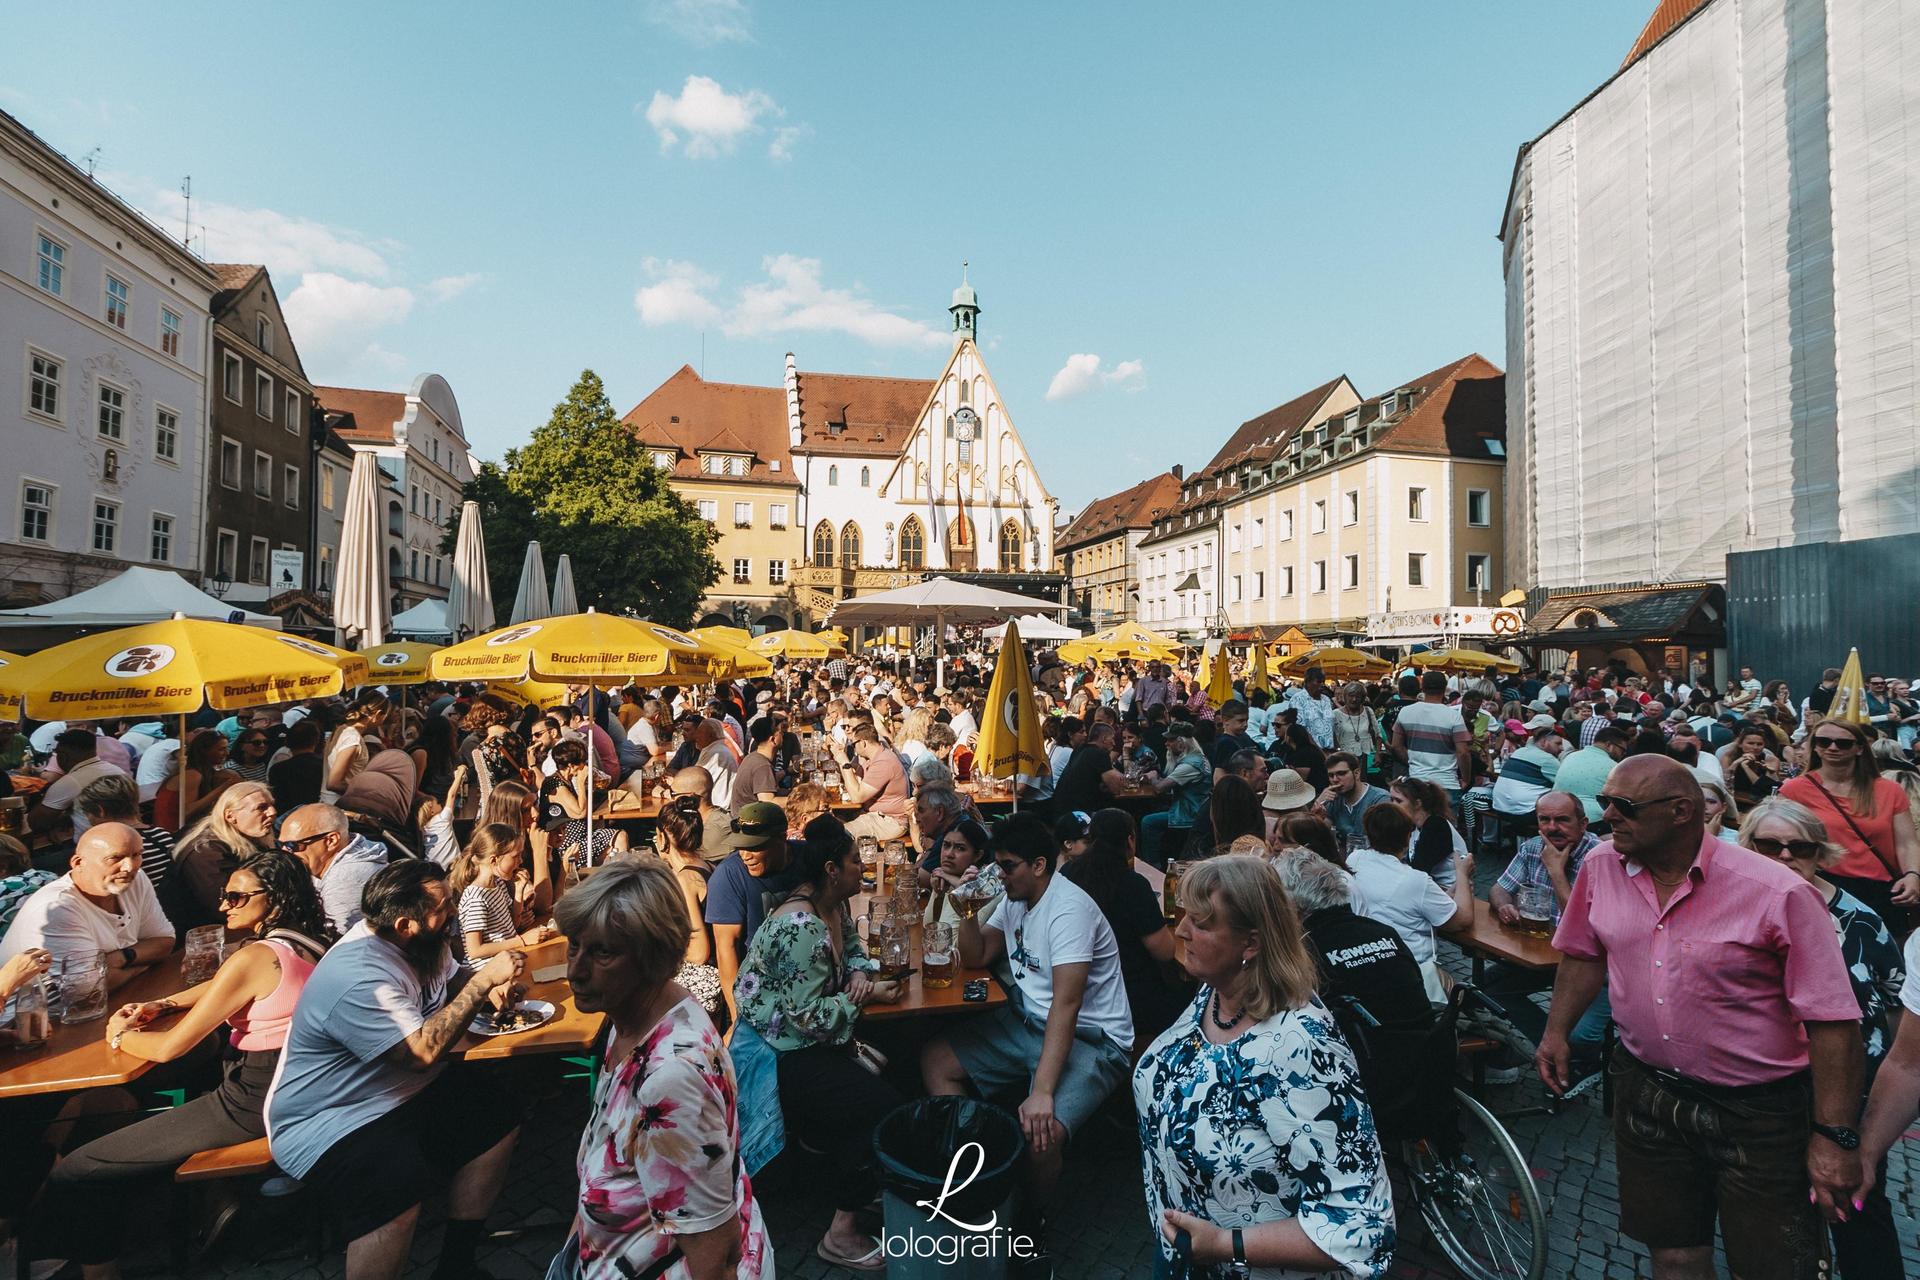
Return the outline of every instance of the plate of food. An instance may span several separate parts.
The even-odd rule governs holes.
[[[469,1028],[475,1035],[490,1036],[514,1034],[537,1028],[551,1021],[557,1015],[557,1007],[549,1002],[537,1000],[525,1000],[502,1011],[486,1010],[474,1018]]]

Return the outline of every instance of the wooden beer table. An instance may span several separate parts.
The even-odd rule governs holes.
[[[558,1010],[554,1019],[538,1028],[506,1035],[482,1036],[467,1032],[453,1050],[453,1055],[468,1061],[490,1061],[543,1054],[588,1052],[597,1041],[605,1020],[605,1014],[580,1012],[565,976],[546,982],[535,982],[531,976],[538,970],[566,963],[567,939],[559,936],[526,950],[527,963],[522,982],[527,989],[524,999],[551,1002]]]
[[[1440,932],[1437,936],[1453,943],[1467,953],[1472,963],[1473,977],[1476,985],[1480,982],[1487,958],[1502,961],[1535,971],[1549,971],[1557,969],[1562,957],[1549,940],[1520,933],[1503,925],[1489,902],[1476,898],[1472,923],[1466,927]]]
[[[900,999],[889,1003],[870,1003],[862,1008],[861,1018],[876,1021],[887,1021],[923,1016],[958,1014],[995,1008],[1009,1001],[1005,991],[987,968],[957,968],[952,984],[944,989],[925,987],[922,943],[923,923],[917,919],[912,927],[912,949],[917,964]],[[968,981],[986,979],[988,996],[982,1001],[966,1001],[963,997],[964,984]],[[850,909],[857,918],[865,913],[870,894],[860,893],[850,901]]]

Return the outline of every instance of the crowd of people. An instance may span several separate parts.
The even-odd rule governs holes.
[[[1025,1137],[1019,1219],[1042,1275],[1061,1175],[1074,1140],[1103,1113],[1138,1126],[1150,1225],[1168,1271],[1384,1274],[1396,1239],[1383,1145],[1404,1083],[1355,1054],[1329,1007],[1351,997],[1390,1022],[1421,1026],[1453,985],[1439,944],[1475,918],[1476,863],[1501,865],[1486,905],[1502,923],[1553,937],[1558,973],[1493,963],[1481,983],[1509,1049],[1496,1080],[1530,1067],[1563,1096],[1614,1074],[1623,1231],[1650,1246],[1659,1276],[1709,1275],[1716,1223],[1736,1275],[1813,1275],[1831,1250],[1844,1277],[1900,1274],[1885,1155],[1920,1105],[1920,999],[1909,909],[1920,907],[1919,777],[1909,755],[1920,713],[1903,681],[1870,679],[1865,725],[1829,717],[1837,670],[1798,704],[1781,682],[1605,670],[1332,682],[1316,667],[1294,688],[1260,688],[1249,670],[1216,706],[1188,668],[1166,663],[1035,663],[1048,766],[1004,780],[1018,812],[989,821],[971,787],[992,653],[951,654],[945,680],[840,656],[702,688],[573,689],[560,706],[523,706],[483,687],[437,686],[197,718],[182,742],[159,723],[0,726],[0,751],[31,784],[22,837],[0,837],[0,1040],[32,1040],[35,1002],[75,966],[100,964],[115,991],[210,925],[230,940],[212,978],[160,999],[112,1006],[100,1032],[114,1049],[155,1064],[140,1087],[185,1089],[191,1100],[133,1121],[90,1092],[0,1102],[0,1210],[34,1258],[73,1260],[90,1279],[115,1275],[125,1235],[115,1196],[202,1151],[265,1137],[281,1174],[317,1196],[346,1240],[349,1276],[400,1275],[424,1199],[444,1191],[448,1217],[436,1275],[470,1277],[529,1102],[526,1061],[464,1062],[454,1050],[476,1017],[520,999],[529,949],[563,936],[573,998],[608,1024],[578,1162],[580,1205],[553,1276],[771,1276],[773,1258],[754,1180],[791,1145],[831,1168],[834,1208],[814,1248],[831,1264],[881,1271],[874,1126],[911,1097],[973,1094],[1004,1102]],[[901,998],[851,909],[880,847],[906,848],[925,924],[952,928],[961,965],[994,974],[1010,998],[991,1011],[933,1024],[864,1016]]]

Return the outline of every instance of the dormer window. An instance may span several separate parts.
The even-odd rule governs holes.
[[[654,466],[663,470],[672,470],[675,463],[675,457],[672,453],[664,451],[656,451],[651,454],[651,459]]]
[[[1399,410],[1399,396],[1397,392],[1390,393],[1381,399],[1379,411],[1379,418],[1384,420],[1389,418]]]

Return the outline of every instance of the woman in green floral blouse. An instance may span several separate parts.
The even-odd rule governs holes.
[[[903,1100],[889,1084],[862,1063],[853,1033],[861,1010],[867,1003],[898,1000],[902,981],[876,981],[847,904],[860,887],[861,866],[851,838],[837,818],[825,814],[808,823],[791,865],[802,882],[755,932],[734,988],[740,1015],[778,1056],[778,1084],[784,1122],[810,1146],[824,1152],[841,1170],[835,1216],[816,1250],[823,1259],[851,1269],[877,1271],[886,1267],[878,1244],[855,1226],[854,1213],[869,1206],[877,1191],[870,1141],[875,1123]]]

